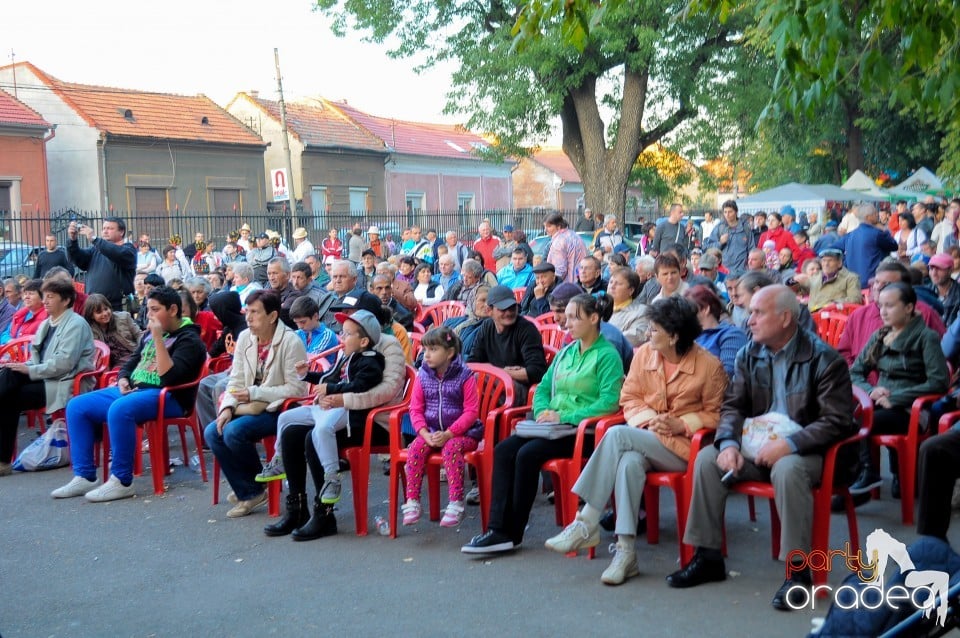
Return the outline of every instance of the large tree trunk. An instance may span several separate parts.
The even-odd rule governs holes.
[[[595,77],[587,78],[581,86],[571,91],[565,98],[561,113],[563,133],[563,149],[579,173],[583,186],[586,206],[599,215],[615,214],[622,221],[626,202],[626,188],[631,170],[641,150],[641,125],[645,103],[647,74],[626,71],[617,137],[611,149],[607,147],[605,136],[606,131],[597,106]]]
[[[847,141],[846,148],[848,176],[853,174],[857,170],[863,170],[865,167],[865,161],[863,145],[863,133],[857,122],[861,114],[858,102],[855,98],[845,101],[844,107],[846,114]]]

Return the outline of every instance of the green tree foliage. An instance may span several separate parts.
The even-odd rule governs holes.
[[[587,205],[602,212],[623,210],[627,180],[642,149],[665,138],[685,122],[696,119],[724,88],[726,78],[719,74],[738,54],[740,32],[734,20],[722,26],[713,16],[697,15],[682,21],[670,19],[684,7],[680,0],[647,0],[635,2],[599,3],[573,2],[581,11],[565,12],[565,4],[547,0],[545,12],[530,12],[522,0],[318,0],[318,9],[333,17],[337,34],[356,29],[371,41],[390,44],[393,56],[420,58],[424,67],[443,61],[456,62],[446,110],[467,115],[467,127],[495,135],[501,154],[521,154],[550,133],[552,118],[561,117],[563,148],[582,178]]]

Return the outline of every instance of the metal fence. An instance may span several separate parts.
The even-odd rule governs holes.
[[[532,238],[543,233],[542,221],[550,211],[532,209],[478,211],[372,211],[360,213],[299,212],[292,216],[289,211],[275,210],[236,213],[208,214],[191,212],[155,213],[140,213],[119,216],[125,221],[129,237],[134,240],[144,233],[149,234],[154,247],[161,247],[175,233],[186,243],[192,242],[195,234],[200,231],[208,241],[215,241],[219,248],[231,233],[247,223],[255,234],[268,229],[279,232],[288,244],[292,243],[292,231],[297,227],[305,227],[314,245],[324,238],[330,229],[336,229],[343,240],[355,223],[361,224],[365,232],[373,224],[381,230],[381,238],[399,240],[401,230],[417,224],[424,230],[435,229],[441,234],[454,229],[465,241],[477,237],[477,225],[486,218],[497,232],[508,224]],[[67,241],[67,227],[71,221],[82,222],[98,228],[103,219],[113,214],[100,211],[63,210],[45,214],[32,212],[16,217],[0,213],[0,247],[18,244],[42,247],[45,235],[53,234],[62,245]],[[580,215],[578,211],[560,211],[573,227]]]

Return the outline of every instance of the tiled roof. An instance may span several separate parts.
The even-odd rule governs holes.
[[[338,109],[349,118],[381,139],[387,147],[397,153],[421,156],[480,160],[474,152],[475,147],[485,147],[489,144],[481,137],[459,126],[413,122],[375,116],[361,111],[344,102],[322,101],[327,104]]]
[[[533,154],[531,159],[552,171],[562,179],[565,183],[581,183],[581,179],[576,169],[566,154],[559,148],[542,148]]]
[[[29,107],[18,100],[12,95],[0,90],[0,126],[9,126],[29,128],[38,128],[48,129],[52,126],[44,120],[39,114]]]
[[[90,125],[110,135],[128,137],[228,144],[263,145],[261,138],[247,128],[205,95],[187,96],[65,82],[47,74],[30,63],[18,63],[14,66],[26,68],[52,89]]]
[[[385,152],[385,148],[383,142],[336,110],[328,107],[320,101],[303,102],[286,102],[286,112],[288,128],[308,147],[345,148]],[[240,94],[258,106],[276,121],[281,122],[279,102],[244,94]]]

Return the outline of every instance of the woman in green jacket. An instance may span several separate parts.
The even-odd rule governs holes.
[[[922,395],[946,393],[949,385],[949,373],[937,333],[927,327],[921,315],[915,312],[917,298],[912,286],[900,282],[887,285],[880,293],[878,301],[883,327],[873,334],[851,367],[851,381],[869,394],[875,405],[872,434],[906,433],[913,401]],[[872,465],[869,443],[865,440],[861,446],[862,474],[849,490],[858,504],[869,501],[869,491],[881,485],[879,469]],[[899,498],[899,481],[896,451],[890,450],[890,466],[894,475],[892,491],[895,498]]]
[[[575,426],[587,418],[612,414],[617,411],[624,373],[622,361],[615,347],[600,334],[600,304],[609,302],[604,298],[595,298],[587,293],[572,297],[566,308],[566,325],[574,341],[559,352],[537,387],[533,404],[534,417],[540,423],[567,423]],[[488,531],[475,537],[461,548],[463,552],[476,554],[506,552],[520,546],[537,490],[541,465],[552,458],[571,458],[576,437],[570,436],[555,439],[529,438],[512,435],[498,444],[494,451],[492,494]]]

